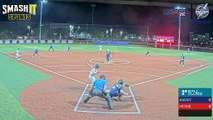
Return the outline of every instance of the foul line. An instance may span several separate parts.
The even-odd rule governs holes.
[[[87,65],[91,68],[93,68],[92,65],[91,66],[88,62]]]
[[[87,85],[87,84],[81,81],[77,80],[73,78],[71,78],[56,72],[52,71],[43,67],[34,64],[30,62],[21,59],[20,61],[24,62],[25,63],[32,65],[33,66],[37,67],[38,68],[45,70],[44,70],[57,75],[76,82],[80,84]],[[11,55],[10,54],[4,53],[5,54],[9,55],[10,57],[14,57]],[[3,52],[2,52],[3,53]]]
[[[153,79],[142,82],[134,84],[135,85],[131,85],[132,87],[135,86],[142,84],[145,84],[150,82],[157,81],[164,78],[170,77],[176,75],[181,74],[194,69],[199,68],[212,63],[212,62],[208,63],[202,65],[196,66],[187,70],[182,71],[178,72],[168,75],[160,77]],[[193,70],[193,72],[194,72],[194,71]]]
[[[210,66],[206,66],[206,67],[200,69],[187,74],[187,75],[191,75],[192,74],[200,71],[208,68]]]
[[[128,114],[142,114],[138,112],[114,112],[116,111],[112,112],[106,112],[102,111],[104,112],[100,111],[88,111],[84,110],[86,111],[82,110],[76,110],[76,112],[88,113],[99,114],[112,114],[116,115],[121,114],[127,115]]]
[[[86,91],[88,86],[90,85],[86,84],[86,86],[79,99],[74,109],[74,111],[77,111],[79,105]]]
[[[130,92],[132,96],[134,103],[139,114],[141,114],[141,112],[137,103],[134,95],[132,91],[131,87],[129,87]]]

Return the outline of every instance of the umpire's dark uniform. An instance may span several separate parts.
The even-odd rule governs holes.
[[[111,98],[108,93],[105,92],[104,89],[107,84],[106,79],[105,81],[105,77],[106,76],[102,75],[100,76],[100,80],[95,80],[93,84],[93,88],[90,90],[89,94],[83,102],[86,103],[90,100],[89,99],[93,97],[94,96],[98,96],[102,98],[106,99],[107,103],[108,109],[112,109],[112,103]]]

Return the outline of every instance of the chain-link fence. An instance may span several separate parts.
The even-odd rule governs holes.
[[[111,41],[116,40],[137,41],[145,41],[149,35],[148,26],[134,26],[112,25],[101,25],[93,24],[95,25],[87,24],[80,24],[60,23],[43,23],[42,26],[41,33],[42,39],[70,39],[85,40],[109,40]],[[39,33],[40,35],[39,27],[39,23],[31,22],[1,22],[0,25],[0,39],[39,39]]]

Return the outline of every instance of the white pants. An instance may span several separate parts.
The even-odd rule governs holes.
[[[89,73],[89,79],[92,83],[96,80],[94,75],[90,75]]]

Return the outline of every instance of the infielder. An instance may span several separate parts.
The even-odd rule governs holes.
[[[54,49],[52,44],[50,44],[49,51],[52,50],[54,53]]]
[[[180,60],[179,67],[180,65],[184,66],[184,62],[185,56],[183,54],[180,56]]]
[[[38,49],[36,48],[32,57],[37,56],[39,56],[40,57]]]
[[[19,50],[19,48],[17,48],[16,53],[16,57],[15,55],[16,60],[20,60],[21,58],[21,54]]]
[[[97,53],[102,53],[103,52],[102,49],[102,45],[97,46],[99,47],[99,52]]]
[[[71,52],[71,46],[70,44],[67,48],[67,52]]]
[[[122,95],[128,95],[128,93],[124,92],[124,86],[129,87],[129,85],[125,83],[124,82],[122,79],[118,80],[118,83],[117,81],[111,89],[109,93],[109,94],[111,98],[114,97],[118,97],[118,100],[123,101],[121,99]]]
[[[89,94],[83,101],[83,103],[87,103],[89,100],[90,99],[94,96],[98,96],[106,100],[107,102],[108,109],[112,109],[112,103],[111,98],[107,92],[105,91],[107,86],[107,82],[104,75],[101,75],[99,80],[95,80],[93,84],[93,86],[89,93]]]
[[[150,52],[148,50],[145,55],[146,56],[150,56]]]
[[[100,67],[97,63],[94,67],[92,67],[91,71],[89,73],[89,79],[93,84],[96,79],[95,76],[96,72],[97,74]]]
[[[106,63],[110,63],[111,61],[111,53],[109,49],[107,49],[106,54]]]

